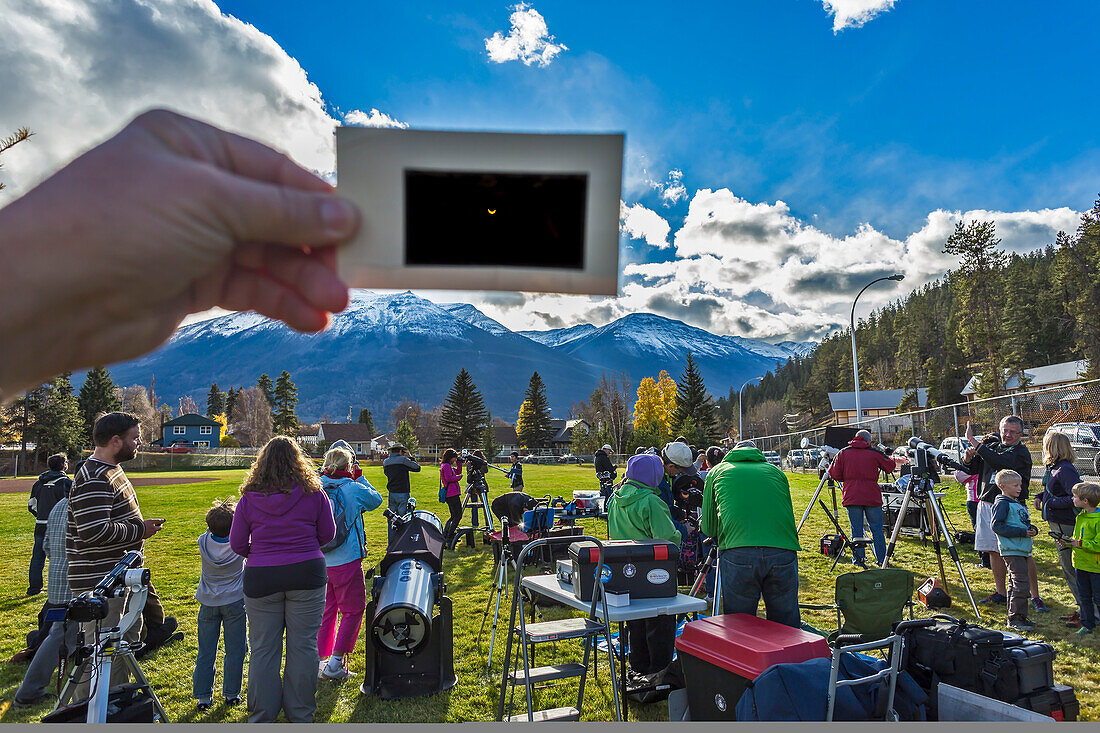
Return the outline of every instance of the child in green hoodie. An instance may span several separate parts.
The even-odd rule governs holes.
[[[1082,511],[1076,518],[1073,539],[1070,543],[1073,547],[1072,562],[1076,572],[1080,602],[1081,628],[1076,632],[1080,635],[1091,634],[1097,623],[1097,607],[1100,603],[1100,508],[1100,484],[1083,482],[1073,486],[1072,490],[1074,506]]]
[[[657,455],[646,454],[632,456],[628,461],[623,486],[611,497],[608,508],[608,531],[610,539],[665,539],[679,546],[681,539],[680,532],[674,527],[668,506],[658,495],[656,487],[664,477],[663,463]],[[626,622],[630,668],[639,675],[648,675],[661,671],[671,663],[673,658],[676,626],[675,616],[663,616]]]

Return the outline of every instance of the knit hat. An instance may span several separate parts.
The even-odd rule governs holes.
[[[656,488],[661,482],[664,477],[663,464],[658,456],[647,453],[630,457],[627,463],[625,478],[645,485],[651,488]]]

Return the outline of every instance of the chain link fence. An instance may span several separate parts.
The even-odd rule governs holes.
[[[1001,419],[1008,415],[1017,415],[1024,422],[1024,441],[1032,453],[1035,466],[1042,468],[1041,452],[1043,438],[1048,430],[1055,429],[1068,435],[1076,456],[1076,466],[1083,475],[1100,476],[1100,380],[1089,380],[1054,387],[1031,390],[998,397],[965,402],[862,420],[857,426],[870,431],[876,441],[890,447],[902,445],[911,437],[916,436],[936,447],[951,448],[942,444],[945,439],[963,437],[969,420],[977,435],[997,431]],[[824,438],[825,426],[802,431],[762,436],[748,435],[762,451],[775,451],[782,457],[784,468],[807,471],[816,471],[816,461],[809,463],[800,453],[790,456],[792,450],[799,451],[802,438],[806,436],[811,444],[821,445]]]

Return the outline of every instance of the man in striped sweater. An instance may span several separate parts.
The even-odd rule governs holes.
[[[141,443],[139,419],[127,413],[113,412],[97,418],[93,430],[94,452],[77,473],[70,495],[66,538],[69,586],[74,595],[89,591],[131,550],[143,550],[144,540],[160,530],[164,519],[143,519],[132,484],[119,464],[132,459]],[[124,611],[125,597],[109,599],[109,615],[101,624],[101,629],[117,625]],[[120,665],[112,666],[111,686],[126,683],[127,671]],[[140,618],[126,633],[126,640],[133,643],[141,639],[142,624]],[[88,697],[87,683],[78,685],[74,700]],[[93,631],[92,624],[85,624],[90,642]]]

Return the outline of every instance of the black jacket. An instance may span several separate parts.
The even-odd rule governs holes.
[[[418,463],[403,455],[391,455],[384,460],[382,466],[387,479],[387,492],[392,493],[410,493],[410,472],[419,472],[421,468]]]
[[[610,473],[613,479],[616,475],[616,467],[613,465],[609,456],[603,449],[598,449],[594,455],[594,469],[597,474],[604,472]]]
[[[1001,492],[994,481],[995,474],[1002,469],[1012,469],[1022,476],[1022,491],[1020,495],[1020,501],[1026,504],[1028,496],[1028,487],[1031,475],[1033,461],[1029,451],[1022,441],[1010,447],[1000,442],[978,444],[973,462],[963,464],[968,473],[981,476],[977,493],[979,501],[992,503]]]
[[[28,509],[36,518],[35,535],[45,535],[48,517],[53,508],[60,499],[67,496],[72,485],[72,480],[63,472],[50,470],[42,474],[32,487],[28,504]]]

